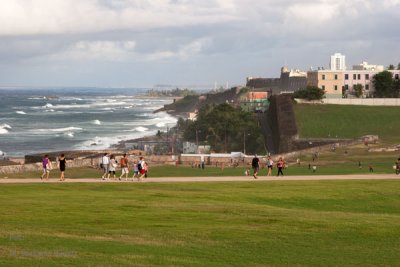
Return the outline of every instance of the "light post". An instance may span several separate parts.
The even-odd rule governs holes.
[[[246,131],[244,131],[243,136],[243,154],[247,155],[246,154]],[[248,136],[251,134],[247,134]]]
[[[199,142],[198,139],[198,132],[202,132],[201,131],[196,129],[195,131],[196,133],[196,153],[198,153],[199,144],[197,143]]]

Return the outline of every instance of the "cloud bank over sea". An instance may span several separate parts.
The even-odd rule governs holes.
[[[327,66],[329,55],[335,52],[345,53],[349,64],[355,64],[365,60],[375,64],[398,64],[400,51],[399,42],[400,0],[357,0],[353,1],[337,0],[318,0],[312,1],[278,0],[255,1],[233,0],[171,1],[93,0],[72,1],[68,0],[40,0],[34,1],[2,0],[0,13],[0,85],[121,86],[151,87],[155,84],[206,85],[244,84],[246,76],[277,76],[282,65],[286,64],[293,68],[306,69],[312,66]]]

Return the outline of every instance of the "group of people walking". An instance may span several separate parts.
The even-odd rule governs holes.
[[[257,155],[256,154],[252,160],[253,176],[256,179],[258,179],[258,175],[260,168],[260,161]],[[286,166],[286,163],[282,157],[281,156],[276,164],[278,170],[277,175],[277,176],[282,175],[283,177],[283,170]],[[267,167],[268,169],[267,176],[271,176],[274,163],[271,157],[269,156],[268,155],[266,162]]]
[[[102,180],[110,180],[112,174],[112,178],[116,179],[116,171],[119,166],[121,169],[121,174],[118,179],[122,180],[123,177],[127,181],[129,177],[129,170],[131,166],[128,158],[127,153],[123,155],[118,163],[114,155],[109,155],[108,153],[104,153],[102,157],[100,162],[100,166],[103,171]],[[148,165],[144,158],[140,157],[138,161],[134,161],[132,165],[132,170],[133,172],[132,179],[137,178],[140,182],[143,178],[147,178],[148,169]]]
[[[49,178],[50,172],[52,169],[52,165],[51,160],[50,160],[48,155],[47,154],[43,157],[42,162],[43,172],[40,178],[41,178],[42,181],[43,179],[48,180]],[[58,157],[57,158],[57,164],[60,171],[60,176],[59,180],[61,181],[65,181],[66,159],[64,154],[62,154]]]
[[[100,160],[100,167],[103,171],[102,180],[110,180],[110,176],[112,175],[112,178],[116,179],[117,168],[121,167],[121,174],[118,179],[121,180],[123,177],[127,181],[129,177],[129,170],[130,166],[129,160],[127,154],[123,155],[118,163],[114,155],[109,155],[108,153],[104,153]],[[140,157],[138,161],[134,161],[132,165],[132,169],[133,173],[132,179],[137,178],[139,182],[143,178],[147,178],[148,170],[148,165],[145,161],[143,157]],[[52,163],[47,154],[42,158],[42,164],[43,172],[40,178],[47,181],[49,179],[50,173],[53,169]],[[61,154],[56,160],[58,168],[60,172],[60,176],[59,181],[65,181],[65,173],[67,162],[64,154]]]

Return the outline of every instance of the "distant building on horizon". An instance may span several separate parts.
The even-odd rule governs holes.
[[[335,53],[335,54],[331,56],[330,63],[330,70],[333,71],[342,71],[346,70],[346,65],[345,56],[340,53]]]

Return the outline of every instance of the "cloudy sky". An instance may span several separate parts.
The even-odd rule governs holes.
[[[124,87],[151,87],[157,84],[186,85],[212,85],[216,82],[220,85],[235,85],[244,84],[246,76],[278,77],[280,66],[286,64],[291,68],[308,69],[312,66],[328,66],[330,53],[339,52],[345,54],[348,65],[359,63],[363,60],[376,64],[397,64],[400,60],[400,0],[202,0],[0,0],[0,86],[101,86]]]

